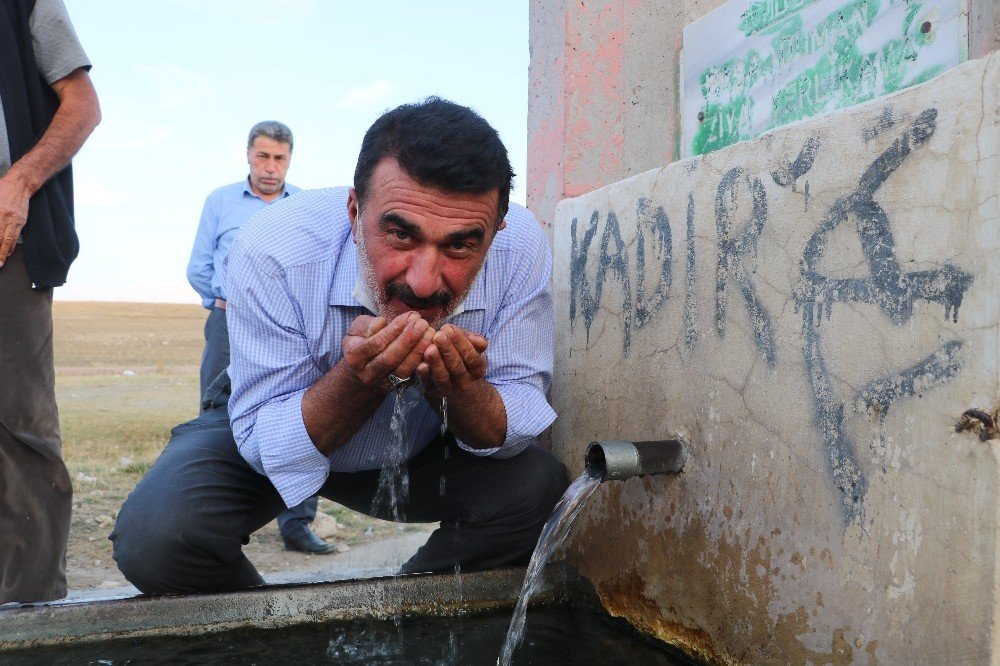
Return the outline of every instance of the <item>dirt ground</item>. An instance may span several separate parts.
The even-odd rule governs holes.
[[[197,416],[198,394],[198,366],[201,356],[205,311],[198,305],[55,302],[54,309],[56,380],[65,459],[74,483],[74,505],[67,559],[68,583],[71,590],[112,589],[128,585],[112,560],[109,534],[122,502],[167,443],[171,427]],[[361,515],[322,498],[317,525],[342,552],[319,557],[284,550],[275,521],[255,533],[244,551],[267,580],[321,569],[334,570],[341,561],[353,569],[386,566],[384,554],[367,563],[355,555],[376,552],[371,546],[382,541],[400,542],[410,549],[432,525],[398,526]]]

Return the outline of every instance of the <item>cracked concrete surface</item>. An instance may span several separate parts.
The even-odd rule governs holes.
[[[558,414],[552,447],[574,472],[580,470],[585,445],[595,439],[659,439],[682,431],[691,443],[692,456],[683,475],[606,483],[578,521],[565,556],[588,577],[616,613],[663,638],[697,635],[722,661],[887,661],[901,663],[999,659],[997,550],[1000,483],[995,442],[954,431],[955,420],[966,408],[994,409],[1000,399],[1000,112],[1000,54],[958,67],[933,81],[880,100],[784,128],[753,141],[651,171],[559,204],[554,231],[557,345],[553,400]],[[643,327],[632,323],[629,346],[624,344],[622,285],[609,268],[587,332],[580,306],[584,283],[592,290],[602,265],[601,236],[610,212],[618,221],[635,306],[637,227],[636,202],[642,197],[663,208],[671,226],[673,284]],[[733,250],[721,275],[716,201],[724,177],[735,167],[763,184],[767,210],[755,251]],[[770,175],[818,138],[815,161],[794,188],[779,186]],[[726,199],[730,239],[753,228],[751,198],[744,183],[738,197]],[[825,281],[854,280],[849,290],[825,302]],[[595,212],[599,221],[594,243],[581,248],[582,234]],[[651,238],[646,234],[646,282],[656,284]],[[836,217],[845,200],[866,216],[867,245],[856,212]],[[694,203],[693,242],[686,227],[689,194]],[[693,281],[685,277],[690,247],[695,254]],[[716,319],[718,299],[725,300],[725,319]],[[579,219],[574,257],[571,219]],[[773,368],[766,360],[770,343],[776,351]],[[882,155],[883,171],[871,168]]]

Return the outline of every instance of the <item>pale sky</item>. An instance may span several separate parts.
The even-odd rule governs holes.
[[[498,131],[508,148],[517,178],[512,200],[524,203],[528,77],[528,2],[523,0],[486,3],[473,0],[371,0],[367,2],[323,0],[64,0],[93,66],[91,74],[101,102],[103,121],[74,161],[77,225],[82,247],[66,285],[55,290],[56,300],[94,300],[200,302],[184,275],[205,196],[214,188],[246,178],[246,133],[257,120],[274,119],[289,125],[296,141],[287,181],[305,189],[350,184],[362,134],[380,113],[399,104],[438,95],[477,109]]]

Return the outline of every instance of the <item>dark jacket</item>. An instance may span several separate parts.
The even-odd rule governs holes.
[[[58,97],[40,74],[35,60],[29,24],[35,0],[3,0],[0,4],[0,91],[11,154],[11,163],[15,163],[37,143],[46,131],[59,105]],[[23,247],[32,285],[38,289],[64,285],[71,264],[78,254],[79,244],[74,224],[72,172],[68,166],[46,182],[30,200],[27,221],[22,231]]]

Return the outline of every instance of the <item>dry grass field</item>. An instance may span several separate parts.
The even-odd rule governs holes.
[[[111,558],[111,544],[107,539],[120,505],[166,444],[171,427],[195,417],[198,411],[198,367],[201,356],[205,310],[196,305],[56,301],[54,305],[56,384],[65,458],[74,484],[74,507],[68,554],[69,588],[117,587],[127,584]],[[341,524],[335,540],[347,546],[396,534],[396,526],[358,514],[323,499],[319,508]],[[274,522],[255,534],[246,549],[249,557],[263,573],[306,566],[310,557],[284,551]]]

